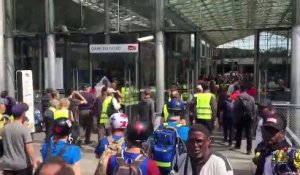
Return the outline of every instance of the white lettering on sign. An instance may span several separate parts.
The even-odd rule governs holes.
[[[138,53],[138,44],[91,44],[90,47],[90,53]]]

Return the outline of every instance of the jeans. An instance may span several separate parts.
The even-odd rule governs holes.
[[[224,118],[223,123],[223,130],[224,140],[228,140],[228,142],[231,146],[232,142],[233,136],[233,122],[232,118]]]
[[[236,148],[240,148],[241,146],[241,141],[243,136],[243,132],[245,129],[245,132],[247,140],[247,151],[251,151],[252,147],[252,136],[251,132],[252,128],[252,123],[253,123],[252,119],[240,119],[236,124],[237,129],[236,134],[236,142],[235,146]]]
[[[196,123],[198,123],[203,125],[207,127],[207,128],[210,132],[211,133],[212,133],[213,127],[213,123],[211,119],[196,119]]]

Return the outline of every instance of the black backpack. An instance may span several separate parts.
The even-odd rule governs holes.
[[[244,119],[252,119],[252,114],[250,109],[249,108],[249,101],[248,99],[244,99],[239,96],[236,101],[235,104],[235,108],[234,106],[235,110],[237,116],[238,115],[239,118]]]

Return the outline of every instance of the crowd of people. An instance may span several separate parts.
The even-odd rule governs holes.
[[[32,136],[26,115],[28,104],[21,102],[17,102],[5,91],[1,92],[0,113],[0,152],[1,156],[0,165],[4,175],[50,175],[71,174],[78,175],[82,174],[80,164],[82,158],[81,149],[82,144],[91,145],[91,137],[95,117],[97,122],[98,143],[95,149],[95,156],[98,160],[94,175],[123,175],[127,174],[146,175],[174,174],[193,175],[230,175],[234,174],[231,164],[225,156],[212,150],[211,145],[213,141],[212,136],[217,125],[223,129],[224,142],[232,149],[241,149],[241,142],[245,135],[247,142],[245,153],[253,156],[253,162],[257,167],[255,175],[300,174],[300,151],[292,147],[285,139],[285,133],[287,122],[285,117],[278,114],[273,110],[271,101],[267,99],[255,102],[256,90],[251,83],[251,76],[243,75],[244,76],[206,78],[200,77],[195,93],[190,95],[188,100],[182,102],[182,94],[179,87],[174,85],[167,91],[168,95],[158,124],[155,115],[155,101],[151,98],[152,94],[150,89],[145,89],[138,105],[138,116],[134,116],[134,121],[130,120],[133,116],[128,116],[123,112],[122,95],[114,83],[93,89],[88,85],[84,85],[80,91],[67,90],[65,96],[61,99],[58,91],[51,89],[46,89],[42,99],[42,110],[45,133],[45,139],[40,151],[42,160],[38,160],[34,152]],[[256,127],[256,144],[253,149],[252,141],[254,129]]]

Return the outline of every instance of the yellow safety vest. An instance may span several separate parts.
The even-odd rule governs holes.
[[[122,99],[121,104],[124,105],[128,105],[130,101],[129,87],[122,87],[121,90]]]
[[[164,120],[164,121],[168,121],[167,120],[169,116],[168,107],[167,109],[167,104],[165,104],[163,108]]]
[[[14,116],[13,115],[9,116],[10,123],[11,122],[15,121],[14,120]]]
[[[109,104],[111,103],[112,99],[112,98],[113,97],[109,96],[107,97],[106,97],[104,101],[103,100],[101,115],[100,113],[100,118],[99,123],[101,124],[105,124],[109,122],[109,117],[107,111],[108,113]]]
[[[3,118],[3,114],[0,114],[0,128],[3,128],[5,124],[6,120],[7,119]]]
[[[54,113],[54,120],[58,119],[59,118],[67,118],[68,120],[69,116],[69,112],[70,113],[68,109],[58,109],[60,110],[56,110]]]
[[[212,119],[212,110],[210,105],[211,97],[212,99],[212,94],[210,93],[201,93],[197,95],[197,106],[196,104],[197,112],[197,119],[208,119],[206,120]]]

